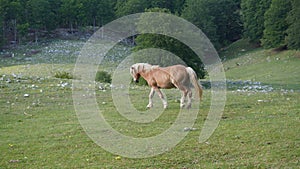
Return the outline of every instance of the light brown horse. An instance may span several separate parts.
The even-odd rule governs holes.
[[[200,99],[202,96],[202,86],[198,83],[196,74],[192,68],[181,65],[177,65],[166,67],[153,66],[147,63],[137,63],[132,65],[130,69],[130,73],[135,81],[137,83],[141,75],[146,81],[151,88],[151,91],[149,95],[149,103],[146,108],[151,108],[153,105],[152,99],[156,91],[163,103],[164,108],[168,107],[167,101],[164,96],[160,90],[160,88],[164,89],[177,88],[182,91],[182,96],[180,102],[180,106],[182,109],[185,105],[185,99],[187,96],[187,108],[191,108],[192,95],[192,91],[189,84],[193,84],[198,93]]]

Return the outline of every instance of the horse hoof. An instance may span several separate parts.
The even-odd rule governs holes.
[[[149,109],[153,107],[153,104],[149,103],[146,108]]]

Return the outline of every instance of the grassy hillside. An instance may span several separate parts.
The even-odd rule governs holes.
[[[27,77],[31,76],[42,77],[52,77],[57,72],[67,72],[72,73],[78,56],[80,53],[81,49],[85,43],[84,41],[76,40],[54,40],[36,44],[31,44],[16,46],[9,49],[5,49],[0,52],[0,75],[5,74],[9,75],[14,74]],[[110,72],[114,67],[117,64],[121,61],[123,57],[129,55],[130,51],[130,48],[120,44],[114,46],[114,48],[109,51],[99,67],[99,69],[105,69]]]
[[[203,144],[198,143],[200,133],[211,107],[211,90],[204,90],[204,96],[200,106],[200,111],[194,125],[195,130],[190,131],[184,139],[176,146],[165,153],[151,158],[132,159],[108,152],[91,140],[85,132],[78,120],[72,97],[72,79],[58,79],[53,77],[53,72],[60,71],[72,71],[74,64],[73,52],[79,50],[73,43],[66,42],[53,43],[49,46],[40,46],[36,48],[42,52],[32,55],[23,55],[25,49],[13,49],[15,57],[0,59],[0,153],[0,168],[141,168],[259,168],[297,168],[300,164],[299,155],[300,149],[299,126],[300,109],[299,84],[299,51],[287,51],[276,53],[259,49],[246,49],[246,41],[243,46],[238,42],[225,50],[227,56],[224,62],[227,78],[233,80],[246,80],[259,81],[280,88],[286,88],[290,91],[275,90],[266,92],[240,91],[233,89],[228,89],[226,103],[223,115],[218,126],[211,137]],[[169,107],[162,115],[152,122],[148,123],[142,123],[132,122],[120,114],[115,106],[111,93],[110,85],[100,88],[98,82],[95,91],[98,106],[106,120],[113,128],[124,135],[142,138],[158,135],[170,127],[178,116],[180,92],[176,89],[164,90],[169,102]],[[144,86],[130,86],[128,90],[131,103],[143,114],[148,101],[149,88]],[[155,95],[156,100],[154,110],[163,105]],[[52,52],[51,46],[65,48]],[[88,92],[81,97],[83,101],[90,96]],[[73,44],[72,50],[62,44]],[[124,93],[120,92],[120,97],[124,97]],[[178,132],[186,132],[184,128]],[[290,89],[296,90],[291,93]],[[121,88],[117,90],[125,90]]]
[[[232,48],[228,48],[228,50],[220,55],[222,57],[227,56],[223,62],[224,68],[226,72],[226,78],[232,80],[248,80],[261,82],[272,86],[278,89],[289,89],[300,90],[300,51],[296,51],[292,50],[277,52],[271,50],[257,49],[251,50],[245,49],[239,52],[235,52],[237,44]],[[230,53],[230,56],[226,55]],[[232,59],[226,59],[230,57]]]

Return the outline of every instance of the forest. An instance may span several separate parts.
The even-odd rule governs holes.
[[[0,0],[0,161],[0,168],[34,169],[47,168],[86,168],[117,169],[130,168],[146,169],[169,168],[177,169],[254,168],[299,168],[300,164],[300,24],[300,0]],[[153,98],[153,108],[147,108],[151,89],[141,77],[136,84],[129,71],[134,63],[147,63],[163,67],[178,64],[182,64],[192,68],[198,76],[198,82],[203,86],[203,96],[201,100],[193,89],[192,108],[181,108],[180,103],[186,92],[181,93],[179,89],[162,89],[169,108],[165,109],[157,91]],[[141,13],[129,23],[119,18],[136,13]],[[165,14],[185,22],[175,22],[164,18]],[[167,83],[178,84],[171,75],[161,75],[170,79]],[[115,24],[113,28],[106,26],[117,21],[122,21]],[[199,29],[204,33],[212,43],[205,38]],[[171,36],[170,32],[183,37]],[[162,12],[153,14],[143,12]],[[188,75],[181,79],[190,79]],[[190,27],[183,24],[189,22]],[[160,32],[154,32],[156,27]],[[196,41],[202,38],[206,41]]]
[[[30,41],[38,41],[39,36],[50,33],[59,28],[63,28],[68,29],[71,33],[78,30],[83,31],[90,27],[94,31],[105,24],[117,18],[130,14],[147,11],[154,11],[167,12],[184,18],[191,22],[201,29],[208,37],[218,50],[220,50],[235,41],[242,38],[249,39],[252,43],[265,48],[300,49],[300,0],[170,0],[77,0],[0,0],[0,17],[1,32],[0,34],[1,46],[9,44],[18,44]]]

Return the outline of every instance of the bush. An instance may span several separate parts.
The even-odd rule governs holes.
[[[71,73],[63,71],[62,72],[58,71],[57,73],[56,71],[54,77],[64,79],[73,79],[73,75]]]
[[[140,86],[147,86],[148,84],[146,80],[142,77],[140,77],[139,80],[139,82],[137,83],[134,82],[132,78],[132,83],[137,85]]]
[[[104,83],[111,83],[112,79],[111,80],[111,76],[108,72],[104,71],[98,71],[96,74],[95,81],[96,81]]]

